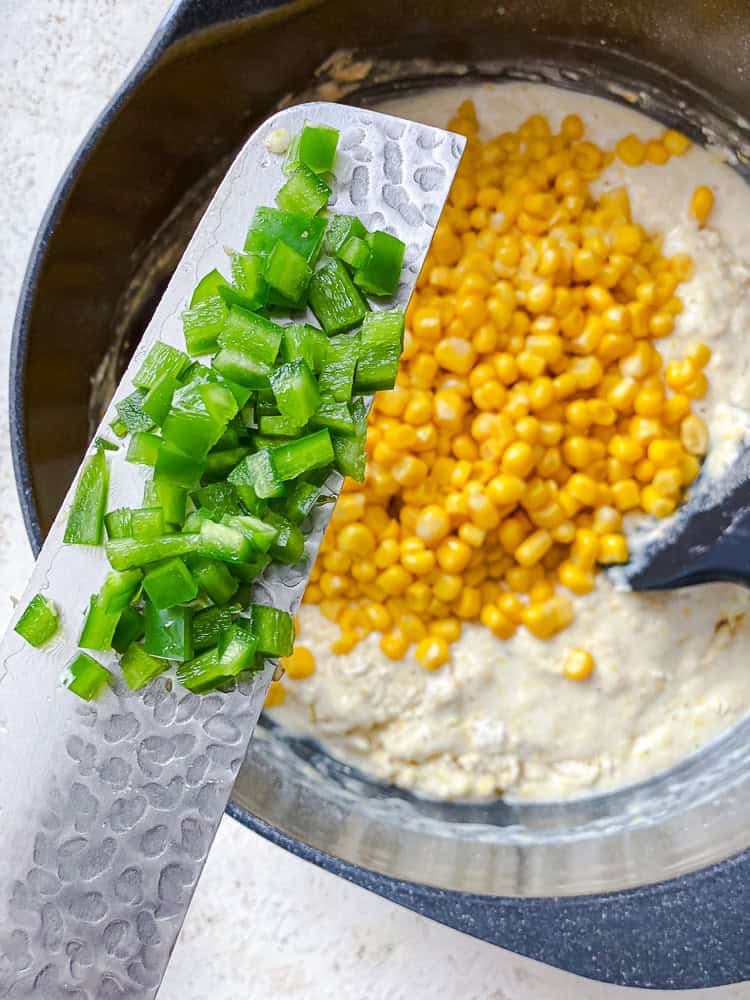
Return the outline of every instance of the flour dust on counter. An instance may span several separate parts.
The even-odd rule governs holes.
[[[385,656],[374,631],[350,651],[330,652],[341,632],[314,604],[301,607],[299,642],[311,651],[315,666],[303,679],[285,681],[286,699],[271,711],[274,719],[291,730],[315,736],[330,753],[381,780],[435,799],[486,800],[501,796],[532,800],[562,799],[615,788],[644,779],[684,758],[744,717],[749,705],[750,594],[725,583],[663,594],[638,594],[617,588],[605,573],[598,573],[592,592],[574,598],[575,616],[567,628],[542,641],[520,626],[510,638],[499,638],[483,625],[465,622],[442,667],[427,671],[410,650],[399,661]],[[655,342],[665,363],[683,358],[698,340],[710,346],[711,355],[704,368],[709,390],[693,401],[693,411],[706,423],[710,444],[697,487],[719,483],[750,434],[748,329],[750,325],[750,192],[740,177],[713,152],[695,147],[665,163],[630,166],[615,156],[592,184],[594,194],[625,187],[636,223],[663,236],[663,253],[689,255],[694,266],[677,291],[682,302],[671,333]],[[630,108],[599,98],[536,84],[516,83],[438,89],[388,103],[383,110],[444,127],[462,100],[473,100],[484,139],[516,128],[531,115],[544,114],[554,131],[568,115],[580,115],[589,140],[609,150],[628,132],[647,140],[663,135],[663,126]],[[564,672],[571,651],[585,648],[597,666],[578,684]],[[690,215],[691,198],[698,184],[714,193],[713,209],[704,226]],[[648,517],[627,515],[624,530],[632,540]]]

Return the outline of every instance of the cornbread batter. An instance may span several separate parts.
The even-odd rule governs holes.
[[[286,701],[272,711],[275,719],[291,729],[314,734],[330,752],[382,780],[434,798],[481,799],[501,795],[531,799],[563,798],[629,784],[673,764],[743,717],[750,703],[750,671],[747,666],[750,632],[750,595],[740,587],[713,585],[659,596],[621,592],[600,572],[593,593],[574,598],[575,619],[568,628],[543,642],[521,627],[506,641],[480,625],[465,625],[447,663],[432,673],[419,665],[412,652],[397,663],[383,655],[376,632],[343,656],[329,651],[340,630],[323,617],[316,606],[302,606],[299,641],[313,652],[316,670],[307,678],[285,682]],[[663,165],[626,166],[616,158],[594,184],[594,192],[626,185],[635,221],[664,235],[664,254],[688,254],[694,261],[694,274],[677,289],[684,306],[671,335],[657,342],[665,361],[682,357],[699,340],[711,347],[712,356],[705,369],[710,392],[692,405],[708,426],[711,444],[703,475],[718,481],[750,434],[747,332],[750,327],[750,245],[746,237],[750,195],[743,181],[714,154],[695,148]],[[438,90],[392,102],[382,110],[443,126],[466,97],[475,101],[483,137],[514,129],[532,113],[544,114],[555,131],[566,114],[581,115],[588,139],[609,150],[630,131],[645,139],[661,135],[664,127],[632,110],[596,98],[535,84],[514,84]],[[707,225],[701,229],[688,212],[692,194],[699,183],[712,189],[716,201]],[[575,682],[563,673],[572,649],[590,652],[595,667],[585,679]]]

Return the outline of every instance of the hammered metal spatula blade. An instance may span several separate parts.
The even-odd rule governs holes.
[[[233,692],[196,696],[180,688],[167,674],[136,694],[119,681],[93,704],[85,704],[58,684],[62,668],[74,653],[90,594],[99,588],[107,568],[103,550],[61,543],[71,492],[49,534],[20,607],[38,590],[57,604],[63,614],[60,634],[43,650],[33,649],[11,630],[0,647],[0,997],[42,997],[91,1000],[154,996],[262,707],[273,664],[251,682],[241,682]],[[272,117],[248,140],[220,186],[174,274],[112,403],[132,390],[130,378],[151,344],[159,339],[182,347],[181,314],[198,279],[212,268],[226,266],[224,246],[242,247],[249,222],[257,206],[271,203],[283,180],[280,157],[269,152],[264,141],[278,128],[297,133],[308,119],[338,128],[341,134],[332,209],[360,216],[369,228],[387,228],[408,245],[397,305],[406,307],[464,147],[463,137],[382,114],[334,104],[314,103],[294,107]],[[318,507],[302,565],[278,568],[258,586],[258,600],[295,611],[333,506]],[[141,503],[143,470],[124,461],[121,449],[111,460],[110,508]],[[341,483],[334,476],[328,483],[333,493]],[[115,416],[112,405],[102,426]]]

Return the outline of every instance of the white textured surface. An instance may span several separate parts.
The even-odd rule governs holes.
[[[670,994],[602,987],[516,957],[429,922],[300,861],[224,819],[160,996],[164,1000],[267,1000],[428,1000],[628,1000],[632,997],[660,998]],[[137,58],[168,5],[167,0],[0,0],[0,103],[4,137],[0,152],[0,220],[3,236],[0,253],[0,626],[9,617],[11,594],[20,591],[32,566],[15,494],[7,441],[7,365],[12,319],[21,278],[36,227],[59,176],[89,125]],[[746,985],[717,991],[691,992],[685,996],[750,1000],[750,988]]]

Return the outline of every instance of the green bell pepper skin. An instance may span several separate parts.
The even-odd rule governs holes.
[[[370,249],[366,240],[352,235],[344,244],[339,251],[337,256],[341,260],[353,271],[364,268],[370,260]]]
[[[162,442],[159,436],[151,433],[142,431],[134,433],[131,437],[125,459],[132,464],[141,464],[153,467],[156,463]]]
[[[59,629],[59,616],[54,605],[39,593],[32,598],[16,624],[15,631],[20,635],[31,645],[38,648],[42,646],[52,639]]]
[[[145,650],[149,655],[162,659],[169,659],[183,662],[193,658],[192,632],[191,628],[192,610],[184,607],[175,607],[159,610],[148,597],[144,606],[145,629],[144,640]]]
[[[128,538],[112,540],[106,543],[106,553],[112,568],[122,571],[140,567],[175,556],[182,556],[199,551],[201,544],[201,535],[195,531],[190,533],[170,534],[147,541],[140,541]]]
[[[241,609],[239,603],[222,607],[209,607],[195,614],[192,623],[192,635],[194,650],[198,653],[216,647],[223,633],[231,627],[235,616]],[[236,590],[238,582],[234,581]]]
[[[356,433],[355,425],[348,403],[336,401],[333,397],[323,398],[319,407],[311,418],[310,423],[312,427],[327,428],[332,432],[352,436]]]
[[[194,504],[214,519],[218,519],[225,514],[237,514],[242,513],[242,509],[237,492],[233,485],[228,482],[218,482],[203,487],[191,493],[191,498]]]
[[[130,434],[140,431],[148,431],[153,428],[154,422],[145,412],[143,408],[146,392],[139,389],[118,402],[115,407],[119,418],[125,425]]]
[[[104,518],[104,522],[108,539],[128,538],[132,537],[132,527],[131,508],[118,508],[106,514]]]
[[[143,506],[147,508],[162,508],[164,524],[170,525],[181,526],[185,520],[187,503],[187,490],[183,487],[166,482],[147,481],[144,485]]]
[[[183,352],[164,342],[158,341],[152,345],[138,370],[133,378],[134,387],[144,390],[149,390],[165,376],[171,376],[178,380],[190,363],[188,356]]]
[[[108,451],[119,451],[119,445],[101,436],[97,436],[94,441],[94,444],[97,449],[102,449]]]
[[[355,425],[355,436],[345,436],[337,434],[331,434],[336,469],[344,476],[351,478],[360,483],[364,482],[366,470],[366,453],[367,413],[361,398],[356,398],[351,406],[351,410]]]
[[[224,605],[233,597],[239,585],[230,572],[225,563],[199,555],[187,556],[187,562],[193,577],[202,591],[217,605]]]
[[[68,544],[97,545],[102,544],[104,517],[107,501],[109,482],[109,473],[104,450],[97,449],[83,466],[78,481],[70,510],[64,535],[64,542]]]
[[[331,260],[314,273],[310,282],[308,296],[310,305],[316,317],[327,334],[331,335],[347,331],[360,324],[369,310],[369,307],[352,281],[344,264],[338,260]]]
[[[132,537],[140,541],[148,541],[159,537],[165,534],[165,528],[163,510],[159,508],[136,508],[131,511]]]
[[[244,458],[229,475],[228,479],[237,489],[241,499],[246,502],[243,487],[250,486],[256,498],[266,499],[283,495],[285,491],[283,482],[277,474],[275,467],[271,460],[271,452],[266,448]]]
[[[302,255],[311,267],[315,263],[319,255],[327,223],[323,218],[283,211],[268,207],[260,207],[256,211],[246,238],[245,247],[246,252],[257,253],[266,258],[280,240]]]
[[[238,529],[225,524],[206,519],[201,523],[199,536],[200,540],[199,553],[218,560],[231,563],[249,562],[257,552],[246,535]]]
[[[144,634],[145,626],[143,613],[132,607],[127,607],[122,612],[112,639],[112,648],[122,655],[132,643],[141,639]]]
[[[259,431],[261,437],[290,439],[298,435],[303,428],[283,415],[264,415],[260,417],[259,426]]]
[[[266,515],[269,524],[276,530],[276,537],[269,550],[270,557],[284,564],[291,565],[296,563],[301,559],[304,552],[304,537],[299,527],[281,514],[270,512]]]
[[[218,648],[214,647],[187,663],[181,664],[177,669],[177,681],[188,690],[194,693],[205,693],[225,684],[230,680],[224,673],[224,669],[219,662]]]
[[[61,684],[82,699],[86,701],[91,701],[95,699],[106,685],[112,680],[112,676],[108,670],[87,654],[80,651],[67,665],[61,677]]]
[[[246,308],[255,310],[264,308],[268,301],[268,283],[264,275],[265,261],[260,254],[231,252],[230,257],[231,269],[234,286],[246,302]]]
[[[149,569],[143,580],[143,587],[149,598],[156,608],[163,609],[169,608],[192,601],[198,595],[199,585],[183,560],[177,556],[156,565]]]
[[[304,475],[309,471],[329,465],[334,461],[334,453],[328,429],[323,429],[272,449],[270,453],[271,465],[281,483]]]
[[[281,347],[281,355],[285,363],[297,360],[304,360],[312,371],[317,371],[316,365],[318,350],[311,332],[314,328],[307,325],[292,325],[284,327],[283,339]]]
[[[321,395],[339,402],[347,402],[351,400],[354,380],[360,349],[360,333],[335,335],[329,339],[327,354],[319,379],[319,386]]]
[[[325,245],[327,253],[333,257],[338,256],[339,252],[350,238],[355,238],[365,241],[368,235],[368,231],[356,216],[339,214],[333,216],[328,225],[325,236]]]
[[[255,550],[265,553],[269,551],[276,540],[278,532],[270,521],[266,521],[251,515],[227,515],[222,522],[240,531],[252,544]]]
[[[283,512],[290,522],[298,526],[304,523],[314,508],[321,493],[321,487],[304,481],[299,481],[293,485],[290,492],[283,505]]]
[[[294,641],[294,620],[290,614],[270,607],[254,604],[251,609],[251,630],[257,641],[257,651],[267,656],[274,657],[284,657],[292,654]]]
[[[354,277],[355,284],[367,293],[378,296],[391,296],[395,294],[399,285],[405,249],[405,244],[395,237],[383,231],[375,231],[369,235],[368,241],[370,253],[367,262],[356,271]]]
[[[223,330],[219,337],[219,345],[223,348],[238,350],[268,365],[273,365],[277,358],[283,335],[283,328],[258,314],[239,307],[232,307]]]
[[[315,126],[305,125],[300,134],[296,147],[297,156],[300,163],[316,173],[324,173],[333,171],[339,135],[338,130],[325,126]]]
[[[148,390],[142,404],[144,412],[157,426],[161,426],[169,412],[174,394],[178,388],[179,384],[176,377],[168,372],[158,378]]]
[[[175,391],[171,409],[163,423],[162,434],[165,443],[198,460],[204,459],[208,452],[224,433],[229,417],[224,418],[223,412],[236,413],[236,401],[228,389],[208,383],[193,381]]]
[[[276,204],[284,211],[311,216],[315,216],[327,204],[332,193],[331,189],[322,178],[303,164],[299,165],[276,195]]]
[[[199,486],[205,463],[192,456],[185,454],[182,450],[166,441],[163,440],[154,470],[154,484],[167,484],[188,489],[192,489]]]
[[[397,310],[367,314],[360,332],[359,354],[354,381],[354,392],[367,395],[394,387],[403,346],[404,330],[404,314]]]
[[[103,605],[102,599],[99,593],[91,596],[89,607],[80,636],[78,644],[81,648],[99,651],[105,651],[111,648],[115,630],[120,618],[120,612],[106,611]]]
[[[219,657],[218,667],[229,677],[235,677],[243,671],[255,668],[257,645],[256,637],[239,623],[235,623],[228,629],[221,634],[217,650]]]
[[[299,426],[305,425],[319,407],[321,399],[318,384],[306,362],[302,358],[278,366],[270,377],[270,382],[280,414]]]
[[[195,306],[182,314],[184,336],[188,355],[194,357],[213,353],[217,348],[217,339],[228,318],[229,310],[221,295],[216,295],[201,301]]]
[[[255,404],[253,399],[245,404],[242,408],[240,415],[243,425],[248,430],[256,430],[258,425],[256,421],[255,410]]]
[[[109,423],[110,428],[115,435],[117,437],[121,439],[127,436],[128,432],[128,429],[124,422],[118,417]]]
[[[109,572],[99,592],[99,596],[102,609],[107,613],[120,614],[138,597],[144,576],[141,571],[136,569],[121,572],[117,571]]]
[[[271,365],[261,361],[237,349],[231,348],[222,348],[213,359],[213,364],[217,371],[229,379],[251,390],[269,388],[269,377],[273,369]]]
[[[303,256],[295,250],[280,241],[276,245],[268,258],[266,266],[266,278],[268,285],[282,296],[289,303],[292,308],[303,308],[305,303],[305,296],[312,274],[312,269]]]
[[[206,460],[203,478],[210,483],[224,480],[229,473],[251,450],[247,445],[236,448],[213,452],[208,455]]]
[[[154,658],[148,654],[140,643],[132,642],[127,648],[120,661],[120,667],[128,687],[132,690],[140,690],[162,673],[168,668],[169,664],[163,660]]]
[[[193,293],[190,303],[191,309],[206,300],[220,295],[222,288],[226,287],[228,283],[226,278],[215,268],[204,276],[198,283]]]
[[[207,413],[223,428],[222,433],[213,444],[217,442],[226,431],[226,427],[239,411],[237,400],[228,386],[212,382],[207,382],[198,386],[198,393]]]

